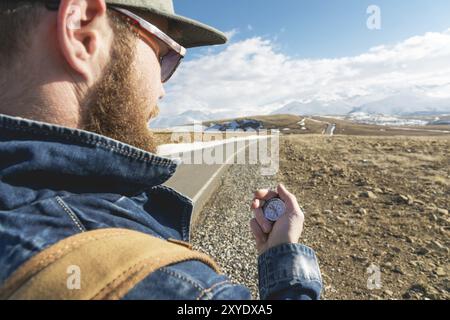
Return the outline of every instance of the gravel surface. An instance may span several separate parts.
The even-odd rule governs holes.
[[[280,142],[280,170],[278,176],[264,177],[260,175],[258,166],[233,165],[224,176],[215,198],[211,199],[203,211],[201,222],[193,233],[193,242],[196,248],[214,257],[233,281],[243,284],[251,288],[254,298],[258,298],[257,277],[257,256],[254,241],[249,226],[249,221],[252,217],[250,206],[254,191],[261,188],[273,188],[282,181],[305,209],[305,227],[301,242],[316,250],[324,282],[322,299],[450,299],[450,236],[450,157],[450,139],[443,137],[397,137],[393,138],[341,136],[333,137],[292,135],[283,137]],[[369,285],[376,268],[380,282],[374,287]]]
[[[250,230],[249,222],[253,215],[250,207],[255,190],[266,188],[275,188],[277,184],[276,176],[260,176],[260,165],[232,165],[222,178],[222,185],[218,188],[217,196],[212,198],[203,209],[198,226],[193,230],[192,241],[194,248],[210,255],[219,263],[223,272],[229,276],[232,282],[245,285],[250,288],[254,298],[259,300],[257,268],[257,253],[253,236]]]
[[[373,137],[339,136],[333,137],[292,135],[280,140],[280,179],[297,198],[305,209],[306,214],[304,231],[301,241],[314,249],[317,253],[324,283],[323,299],[450,299],[449,263],[450,199],[450,139],[446,137]],[[375,274],[375,268],[379,271],[379,286],[374,286]]]

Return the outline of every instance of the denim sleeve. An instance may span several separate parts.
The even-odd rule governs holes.
[[[320,299],[320,295],[322,288],[322,280],[320,271],[315,253],[311,248],[300,244],[283,244],[268,250],[258,257],[259,284],[260,296],[262,300],[315,300]]]
[[[252,300],[252,296],[250,290],[246,287],[241,285],[233,284],[228,281],[224,283],[220,283],[215,287],[208,289],[211,290],[210,300]]]

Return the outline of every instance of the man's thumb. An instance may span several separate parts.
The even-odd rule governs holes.
[[[277,188],[277,191],[280,197],[283,201],[286,201],[290,199],[291,195],[291,194],[286,188],[283,184],[279,184]]]

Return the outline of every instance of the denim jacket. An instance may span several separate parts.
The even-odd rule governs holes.
[[[179,162],[173,159],[160,157],[108,138],[92,133],[0,114],[0,284],[4,282],[18,267],[40,251],[63,239],[82,232],[104,228],[126,228],[146,233],[164,239],[171,238],[188,242],[190,235],[190,221],[193,208],[192,200],[163,185],[175,172]],[[216,273],[209,266],[198,261],[189,261],[162,268],[151,274],[132,289],[123,299],[251,299],[250,291],[246,287],[231,283],[227,277]],[[314,250],[299,244],[286,244],[270,249],[258,258],[260,294],[262,299],[319,299],[322,287],[321,277]]]

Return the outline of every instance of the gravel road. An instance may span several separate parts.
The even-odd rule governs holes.
[[[277,184],[276,176],[260,176],[260,165],[232,165],[222,178],[222,184],[219,188],[216,196],[211,198],[203,210],[198,226],[192,231],[192,241],[194,248],[210,255],[218,262],[224,273],[228,275],[233,282],[243,284],[250,288],[255,299],[259,299],[257,269],[257,253],[254,240],[248,223],[253,216],[250,206],[255,191],[264,188],[275,188]]]

